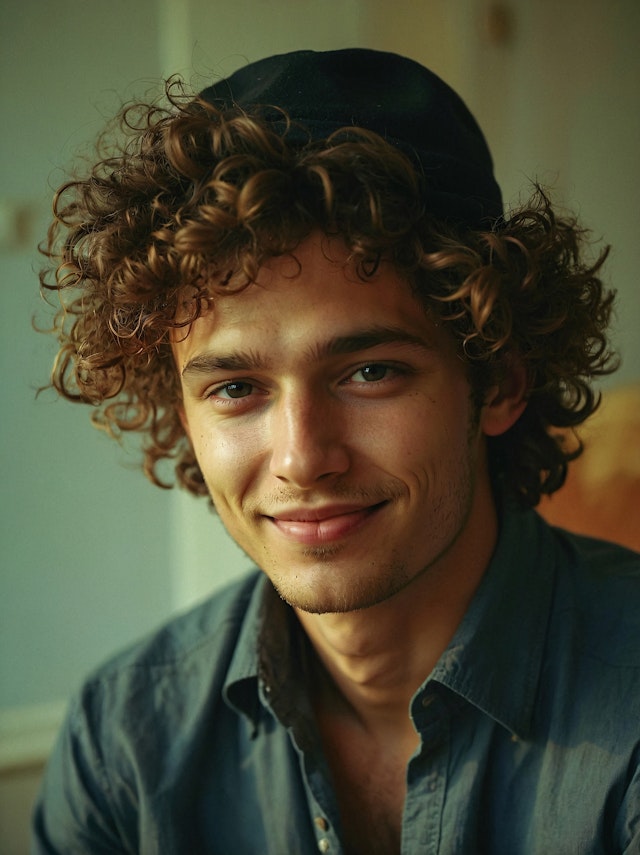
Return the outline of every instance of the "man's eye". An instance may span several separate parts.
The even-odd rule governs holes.
[[[211,392],[210,397],[224,398],[229,399],[236,399],[249,396],[253,390],[253,386],[251,384],[241,381],[227,383],[215,389]]]
[[[356,382],[362,382],[360,381],[370,382],[379,381],[385,379],[390,369],[388,365],[374,363],[362,367],[352,375],[352,379]]]

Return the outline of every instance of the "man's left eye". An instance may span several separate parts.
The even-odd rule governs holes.
[[[374,363],[362,367],[352,375],[352,379],[356,382],[360,382],[363,380],[366,382],[380,381],[386,377],[390,369],[388,365]]]

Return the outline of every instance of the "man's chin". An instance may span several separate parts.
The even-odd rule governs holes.
[[[342,614],[359,611],[373,607],[392,598],[407,585],[409,581],[404,573],[398,572],[391,578],[387,577],[379,581],[369,580],[364,584],[355,586],[347,585],[335,585],[331,587],[325,584],[314,584],[310,582],[303,586],[299,580],[293,582],[278,580],[271,580],[279,596],[294,609],[312,614]],[[323,559],[318,557],[319,562]]]

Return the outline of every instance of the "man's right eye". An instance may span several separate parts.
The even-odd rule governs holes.
[[[213,389],[208,395],[209,398],[215,397],[225,399],[236,399],[249,396],[253,390],[253,386],[247,382],[241,381],[236,381],[223,384]]]

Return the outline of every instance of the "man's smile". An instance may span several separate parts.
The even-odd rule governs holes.
[[[318,545],[341,539],[359,528],[377,514],[379,510],[387,504],[386,501],[371,505],[327,505],[312,509],[297,508],[281,511],[274,515],[267,517],[280,534],[288,540],[307,545]]]

